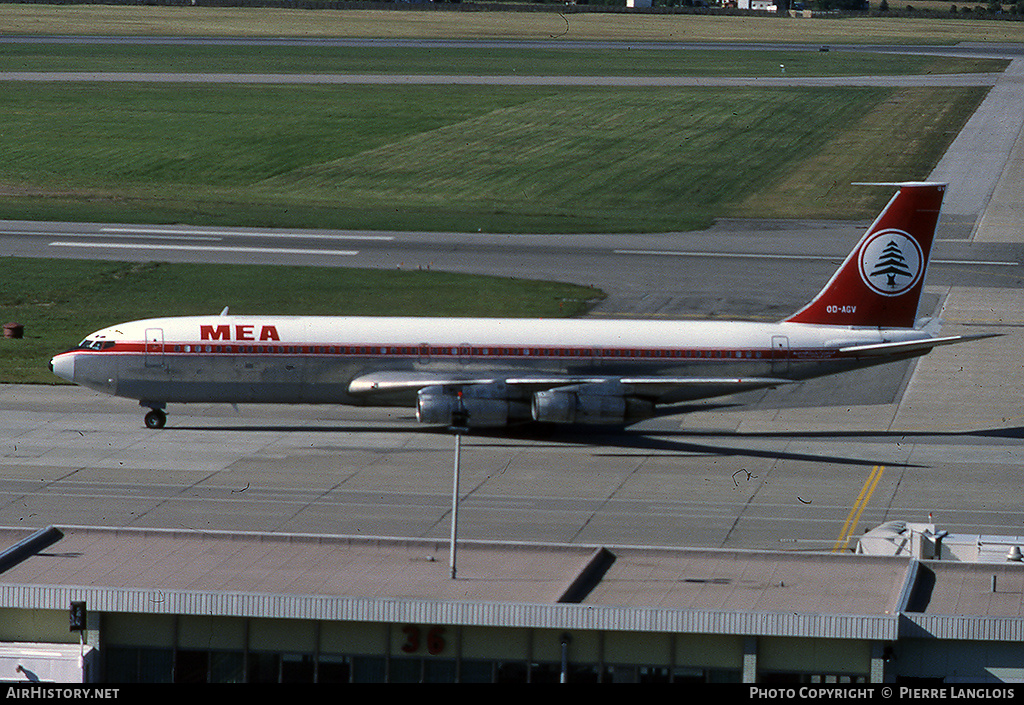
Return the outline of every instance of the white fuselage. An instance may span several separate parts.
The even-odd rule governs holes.
[[[407,404],[415,394],[353,388],[353,381],[372,373],[437,373],[448,379],[502,379],[510,376],[549,375],[619,377],[639,376],[761,377],[800,380],[887,361],[876,356],[861,358],[838,353],[843,347],[928,338],[923,332],[910,329],[851,328],[786,323],[548,319],[207,316],[162,318],[125,323],[95,332],[79,348],[53,357],[53,371],[63,378],[103,392],[147,402],[273,402],[280,403]],[[694,397],[689,391],[659,393],[656,403],[668,403]]]

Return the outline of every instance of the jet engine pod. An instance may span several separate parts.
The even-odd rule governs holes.
[[[640,399],[618,395],[592,394],[563,390],[549,390],[536,393],[533,397],[531,411],[534,420],[539,422],[569,424],[579,423],[602,424],[612,424],[638,421],[653,415],[653,403]]]
[[[573,392],[555,391],[541,391],[534,395],[531,406],[531,411],[533,419],[538,422],[571,424],[576,422],[577,395]]]
[[[479,390],[474,387],[468,387],[460,393],[437,386],[423,388],[418,394],[416,409],[417,419],[420,423],[435,425],[452,425],[454,416],[460,412],[464,412],[466,416],[465,424],[470,428],[497,427],[528,420],[530,415],[527,403],[502,397],[485,396],[490,390]]]

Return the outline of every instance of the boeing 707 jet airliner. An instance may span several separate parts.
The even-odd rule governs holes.
[[[165,426],[167,403],[321,403],[372,406],[414,405],[420,423],[492,428],[522,422],[628,424],[663,413],[684,402],[784,384],[923,355],[935,347],[987,336],[935,336],[913,327],[946,184],[917,182],[892,184],[899,189],[824,288],[808,305],[781,322],[634,320],[240,316],[170,317],[127,322],[92,333],[77,348],[54,356],[49,366],[58,377],[113,395],[135,399],[150,410],[144,421],[151,429]]]

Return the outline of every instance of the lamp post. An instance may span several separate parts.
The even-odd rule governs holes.
[[[468,429],[468,415],[460,403],[460,409],[452,414],[452,422],[450,428],[455,436],[455,448],[453,472],[452,513],[450,544],[450,578],[455,580],[457,571],[456,564],[457,538],[458,507],[460,476],[461,452],[461,437]]]

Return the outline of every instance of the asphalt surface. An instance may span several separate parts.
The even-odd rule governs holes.
[[[998,332],[1004,337],[938,350],[915,365],[899,365],[777,392],[706,402],[685,415],[646,422],[627,431],[517,432],[470,435],[463,442],[460,529],[465,538],[560,542],[842,551],[856,532],[890,519],[927,520],[955,533],[1019,534],[1024,515],[1019,505],[1022,452],[1021,268],[1024,215],[1020,197],[1022,104],[1020,61],[1014,61],[932,176],[952,182],[949,207],[928,277],[923,312],[942,315],[945,332]],[[447,537],[454,439],[442,432],[417,426],[410,411],[358,410],[335,407],[172,406],[166,430],[144,430],[139,407],[73,387],[0,387],[0,525],[64,524]],[[116,225],[1,223],[0,249],[24,256],[142,259],[188,257],[211,261],[329,262],[341,266],[420,267],[578,281],[603,287],[611,296],[594,315],[782,317],[814,295],[856,241],[864,223],[729,221],[703,233],[645,236],[490,236],[469,234],[284,232]],[[1019,47],[984,47],[995,55],[1018,56]]]
[[[719,423],[729,415],[693,414],[703,428],[688,428],[677,419],[648,424],[649,430],[476,434],[462,439],[459,528],[462,538],[564,543],[690,546],[830,551],[841,543],[844,525],[866,479],[882,473],[857,523],[861,528],[894,518],[925,519],[930,512],[948,529],[998,534],[1020,525],[1019,480],[1022,462],[1021,428],[997,427],[968,432],[885,430],[867,423],[844,424],[844,412],[816,412],[818,431],[791,429],[787,423],[767,423],[764,430],[738,431]],[[449,531],[454,439],[445,433],[417,427],[410,412],[324,407],[175,407],[168,427],[159,433],[142,428],[140,410],[129,403],[69,387],[0,387],[3,486],[0,495],[0,525],[37,526],[57,521],[81,525],[446,538]]]

